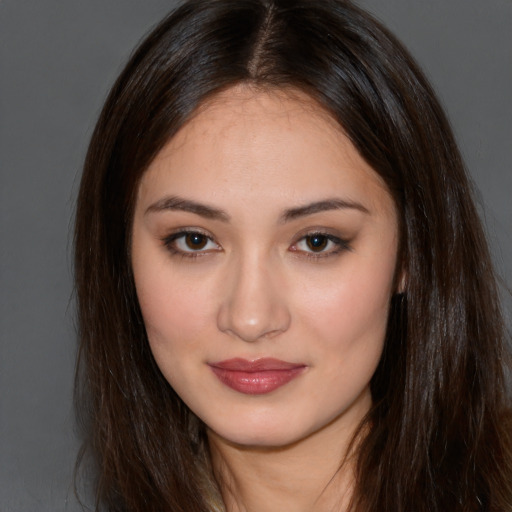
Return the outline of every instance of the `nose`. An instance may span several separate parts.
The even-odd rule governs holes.
[[[289,309],[287,304],[285,288],[280,280],[276,269],[272,273],[271,265],[265,265],[261,258],[254,257],[244,263],[232,265],[222,286],[223,290],[217,319],[218,329],[246,342],[254,342],[264,338],[268,338],[276,336],[289,328],[291,318]]]

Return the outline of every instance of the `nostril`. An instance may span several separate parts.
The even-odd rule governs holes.
[[[254,303],[251,310],[245,310],[238,304],[233,302],[222,305],[219,311],[217,322],[219,330],[247,342],[252,342],[264,339],[272,338],[287,330],[290,323],[290,315],[284,304],[279,305],[267,303],[264,308],[256,308]]]

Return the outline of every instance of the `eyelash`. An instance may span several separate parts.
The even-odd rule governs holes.
[[[192,229],[188,230],[182,230],[168,236],[163,239],[163,243],[167,250],[174,256],[185,258],[190,258],[192,259],[204,256],[212,251],[196,251],[192,250],[188,251],[181,250],[176,247],[176,241],[182,238],[192,235],[198,235],[206,239],[207,243],[212,242],[218,246],[212,237],[201,231],[196,229]]]
[[[301,252],[305,257],[316,260],[337,255],[345,251],[351,251],[352,249],[348,241],[328,233],[321,231],[312,231],[314,232],[309,232],[301,236],[292,246],[292,252]],[[317,253],[308,251],[301,251],[295,248],[299,243],[303,242],[307,243],[308,239],[313,239],[314,237],[325,238],[327,242],[334,244],[335,248],[327,251],[322,251]]]
[[[348,241],[328,233],[320,231],[313,231],[303,235],[291,246],[290,251],[296,253],[300,252],[302,256],[315,260],[336,255],[344,251],[351,251],[352,249]],[[193,259],[204,256],[212,252],[219,252],[216,250],[213,251],[209,250],[185,251],[176,247],[176,242],[180,239],[189,236],[197,235],[206,238],[206,244],[213,242],[219,247],[212,237],[201,231],[194,229],[182,230],[163,238],[162,241],[166,249],[174,256]],[[325,238],[328,244],[329,242],[335,245],[334,249],[327,251],[323,251],[317,253],[308,251],[301,250],[296,248],[299,243],[305,243],[315,237]]]

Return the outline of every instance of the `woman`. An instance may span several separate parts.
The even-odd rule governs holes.
[[[461,160],[447,121],[427,82],[403,47],[376,20],[346,1],[195,0],[185,3],[158,26],[136,51],[111,91],[93,136],[85,164],[77,210],[75,262],[81,342],[76,394],[88,436],[83,448],[97,461],[97,509],[138,511],[275,510],[431,511],[512,510],[512,454],[510,404],[505,381],[506,347],[493,270]]]

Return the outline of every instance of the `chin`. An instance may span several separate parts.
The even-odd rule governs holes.
[[[242,448],[271,449],[284,448],[293,445],[301,440],[301,436],[297,435],[293,436],[289,436],[281,432],[275,434],[273,433],[246,433],[240,434],[239,432],[235,433],[229,432],[224,436],[212,431],[215,437],[220,438],[232,445]]]
[[[234,422],[228,426],[224,425],[215,425],[214,428],[208,427],[209,437],[212,436],[229,444],[249,448],[282,448],[290,446],[307,438],[314,432],[314,429],[303,429],[289,428],[293,426],[289,422],[266,424],[237,424]]]

